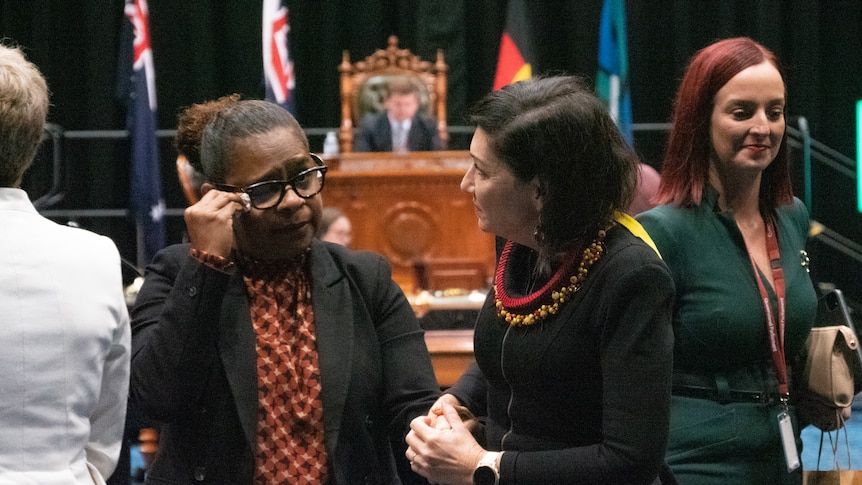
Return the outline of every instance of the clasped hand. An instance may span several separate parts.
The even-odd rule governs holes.
[[[433,484],[462,485],[471,485],[473,472],[485,451],[476,439],[473,433],[481,434],[481,426],[469,410],[459,404],[453,395],[444,394],[432,407],[427,415],[415,418],[411,423],[411,429],[406,438],[408,446],[406,454],[413,470],[426,478]]]

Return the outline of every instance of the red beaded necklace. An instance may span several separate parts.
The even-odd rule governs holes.
[[[578,253],[572,253],[571,257],[562,265],[542,288],[528,295],[521,297],[513,297],[506,291],[504,274],[507,269],[511,254],[515,246],[514,242],[508,241],[503,249],[495,276],[494,288],[497,315],[512,326],[528,326],[544,319],[549,315],[556,314],[562,304],[566,302],[570,296],[579,290],[591,266],[600,259],[604,251],[603,241],[605,234],[605,230],[600,230],[597,237],[583,251],[580,261],[575,257]],[[560,286],[567,276],[568,284]]]

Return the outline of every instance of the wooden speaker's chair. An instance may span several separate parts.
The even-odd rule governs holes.
[[[391,81],[402,78],[418,84],[420,96],[420,109],[435,117],[440,138],[444,147],[448,146],[449,135],[446,120],[447,80],[447,69],[442,50],[438,50],[436,62],[423,61],[406,49],[399,49],[397,36],[389,36],[387,49],[379,49],[371,55],[362,60],[351,64],[348,50],[343,52],[343,60],[339,66],[341,101],[341,123],[339,133],[339,145],[342,153],[352,152],[353,130],[365,114],[382,110],[387,87]]]

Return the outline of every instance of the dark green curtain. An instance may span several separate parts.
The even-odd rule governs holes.
[[[721,37],[748,35],[775,51],[786,69],[791,125],[798,114],[807,117],[814,138],[848,156],[855,157],[854,103],[862,97],[862,48],[862,4],[857,0],[814,2],[807,0],[631,0],[627,2],[631,86],[634,123],[663,123],[669,120],[671,101],[685,63],[696,50]],[[397,34],[401,45],[430,60],[443,48],[449,67],[449,124],[462,126],[468,106],[491,89],[499,39],[505,18],[506,0],[289,0],[290,46],[296,73],[295,105],[297,117],[305,128],[337,127],[339,117],[338,64],[345,49],[354,61],[386,46],[387,36]],[[125,104],[115,96],[119,25],[122,19],[123,0],[0,0],[0,37],[22,45],[29,56],[45,73],[52,91],[51,121],[68,130],[122,130],[125,123]],[[173,129],[181,107],[234,92],[255,98],[263,97],[259,0],[149,0],[150,26],[157,77],[160,129]],[[534,74],[581,74],[593,82],[596,70],[598,27],[602,0],[529,2],[525,20],[537,46]],[[57,208],[125,208],[128,196],[128,148],[123,139],[68,139],[62,142],[66,195]],[[164,139],[162,163],[168,207],[185,205],[174,172],[171,139]],[[637,131],[635,146],[646,162],[660,167],[664,132]],[[862,223],[851,199],[833,209],[849,226],[847,236],[862,240]],[[121,246],[133,245],[125,222],[87,221],[98,230],[113,235]],[[182,221],[174,217],[171,240],[178,240],[182,233]],[[469,135],[455,136],[452,148],[468,148]],[[323,136],[311,139],[313,150],[318,150]]]

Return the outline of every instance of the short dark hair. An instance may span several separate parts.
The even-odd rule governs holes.
[[[220,111],[237,103],[241,99],[239,94],[226,95],[214,100],[194,104],[182,110],[178,116],[177,132],[175,140],[175,146],[179,154],[185,156],[190,165],[198,172],[202,172],[200,152],[202,135],[203,131],[210,120]]]
[[[486,96],[472,108],[469,120],[487,134],[491,151],[502,162],[522,181],[537,180],[543,195],[543,207],[540,214],[539,260],[548,265],[561,252],[585,245],[612,222],[616,211],[625,211],[636,189],[638,158],[624,140],[605,106],[585,85],[581,78],[574,76],[559,76],[532,79],[511,84]]]
[[[284,128],[290,130],[300,143],[304,144],[306,151],[309,149],[306,135],[294,117],[286,110],[277,104],[260,100],[243,100],[216,113],[204,129],[201,142],[201,163],[204,175],[210,182],[223,183],[231,169],[228,155],[234,141],[254,135],[268,133],[274,130]]]
[[[405,95],[413,94],[419,97],[420,91],[416,83],[407,78],[396,78],[387,85],[386,97],[389,98],[394,94]]]

